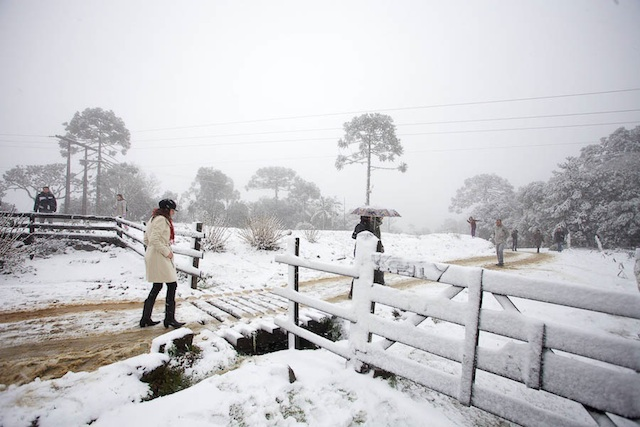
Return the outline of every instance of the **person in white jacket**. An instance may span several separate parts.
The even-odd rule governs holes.
[[[147,282],[152,282],[153,286],[144,304],[142,317],[140,321],[140,327],[155,326],[159,321],[153,321],[151,317],[156,298],[162,288],[163,283],[167,283],[164,326],[178,328],[185,324],[175,320],[175,296],[177,285],[177,275],[174,260],[174,256],[171,246],[174,240],[175,234],[172,219],[176,211],[176,202],[169,199],[164,199],[159,202],[159,208],[154,209],[152,216],[147,225],[144,236],[144,243],[146,247],[145,260]]]
[[[116,216],[122,218],[126,218],[127,208],[126,200],[124,198],[122,194],[117,194],[116,197],[116,202],[115,206]]]
[[[504,261],[503,254],[505,245],[507,240],[509,236],[509,231],[502,224],[501,219],[496,219],[496,226],[494,230],[494,243],[496,247],[497,260],[498,260],[497,266],[504,266]]]

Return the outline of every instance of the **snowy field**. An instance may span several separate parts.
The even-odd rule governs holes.
[[[284,286],[288,268],[274,261],[275,252],[256,252],[232,233],[226,253],[217,254],[207,253],[200,266],[209,276],[198,290],[191,289],[186,278],[179,283],[177,317],[191,328],[199,326],[194,342],[202,349],[201,358],[187,373],[197,384],[178,393],[148,401],[149,385],[140,381],[141,376],[169,358],[166,354],[153,351],[88,372],[70,372],[60,378],[34,381],[21,385],[4,385],[0,390],[0,426],[141,426],[339,426],[360,425],[383,426],[496,426],[509,424],[477,409],[463,407],[454,400],[400,378],[389,380],[356,373],[347,367],[343,359],[324,350],[284,351],[256,357],[239,356],[219,334],[217,329],[203,322],[203,314],[185,302],[228,289],[256,290]],[[114,303],[139,303],[139,308],[124,312],[117,318],[105,320],[94,314],[82,320],[86,326],[75,331],[79,335],[108,331],[137,329],[142,303],[150,286],[144,282],[143,258],[131,250],[107,247],[100,251],[88,252],[67,249],[62,253],[29,259],[20,273],[0,275],[1,315],[69,306]],[[506,251],[507,273],[568,282],[583,286],[637,294],[632,253],[571,249],[560,253],[544,251],[538,259],[532,249],[522,249],[516,253]],[[382,234],[386,254],[432,261],[452,261],[491,268],[495,265],[493,245],[484,240],[456,234],[438,234],[423,236]],[[639,340],[640,322],[604,315],[595,315],[532,304],[521,308],[526,314]],[[321,232],[318,243],[308,243],[301,234],[301,256],[325,262],[349,264],[353,259],[353,241],[349,232]],[[24,322],[20,334],[6,335],[14,327],[8,319],[0,323],[0,336],[6,345],[14,345],[26,336],[44,340],[53,333],[50,319],[45,317]],[[319,284],[305,288],[305,292],[325,297],[332,275],[300,269],[300,281]],[[348,281],[341,280],[330,289],[342,296],[337,303],[347,305]],[[417,285],[406,290],[420,296],[438,291],[432,285]],[[167,331],[160,325],[154,328],[159,343]],[[154,314],[155,319],[161,318],[162,307],[158,302]],[[400,283],[400,278],[387,275],[389,284]],[[289,383],[289,366],[295,374],[297,381]],[[189,242],[182,240],[177,243],[186,248]],[[440,327],[432,322],[425,327]]]

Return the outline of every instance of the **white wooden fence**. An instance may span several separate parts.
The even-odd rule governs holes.
[[[637,424],[640,418],[640,341],[635,337],[627,338],[608,333],[585,330],[578,325],[568,326],[545,319],[538,319],[522,314],[512,298],[568,307],[632,319],[640,319],[640,295],[594,289],[571,284],[532,279],[496,271],[421,261],[412,261],[375,252],[377,240],[371,233],[359,233],[355,263],[350,266],[326,264],[296,257],[293,243],[287,254],[276,256],[276,261],[289,265],[289,286],[273,292],[292,301],[292,305],[302,304],[352,322],[348,342],[333,342],[299,327],[291,311],[289,319],[276,319],[277,324],[288,331],[347,359],[356,370],[368,365],[405,377],[458,400],[463,404],[474,406],[524,426],[615,426],[617,422]],[[343,307],[307,296],[294,290],[298,267],[308,268],[355,278],[352,307]],[[415,293],[394,289],[373,283],[373,269],[450,285],[438,297],[417,297]],[[397,342],[453,362],[459,367],[454,375],[407,358],[389,348]],[[416,327],[428,317],[460,326],[465,330],[459,337],[439,334],[432,328]],[[375,314],[375,303],[411,313],[403,323]],[[497,350],[479,345],[480,333],[493,337],[498,336],[508,344]],[[506,379],[508,392],[502,392],[486,379],[493,374]],[[492,294],[503,309],[497,310],[483,307],[483,299]],[[562,403],[549,408],[540,403],[550,396]]]

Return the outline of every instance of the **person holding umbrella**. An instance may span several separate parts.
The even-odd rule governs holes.
[[[360,215],[360,221],[356,226],[352,234],[352,238],[356,239],[358,234],[363,231],[368,231],[375,235],[378,239],[377,252],[384,253],[384,247],[381,240],[381,234],[382,216],[398,217],[401,215],[398,212],[392,209],[380,208],[376,208],[368,206],[363,206],[356,209],[350,213],[353,214]],[[384,272],[375,269],[374,274],[374,283],[385,285]],[[352,279],[351,289],[349,293],[349,299],[352,299],[353,285],[353,281]],[[354,255],[356,250],[354,246]]]
[[[380,227],[382,223],[382,218],[378,217],[361,216],[360,221],[355,227],[351,237],[356,240],[358,234],[363,231],[368,231],[375,235],[378,239],[377,252],[382,253],[384,252],[384,247],[380,239],[381,235]],[[383,285],[385,284],[383,271],[375,270],[374,273],[374,283]],[[353,290],[353,281],[352,279],[351,288],[348,297],[350,299],[352,298]],[[354,245],[354,256],[357,248]]]

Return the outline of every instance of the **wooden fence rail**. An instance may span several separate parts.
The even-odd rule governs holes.
[[[375,253],[377,239],[371,233],[359,233],[354,266],[332,265],[301,259],[291,252],[276,256],[276,262],[354,277],[353,306],[342,307],[304,295],[294,290],[291,274],[288,287],[274,290],[277,295],[352,322],[348,342],[333,342],[300,328],[292,319],[276,319],[276,323],[284,329],[345,358],[357,369],[370,365],[410,379],[458,400],[465,405],[471,405],[525,426],[551,425],[556,426],[615,426],[619,416],[637,424],[640,418],[640,342],[636,339],[583,329],[525,315],[516,306],[512,299],[580,309],[635,320],[640,319],[640,295],[595,289],[566,283],[533,279],[485,269],[409,260]],[[415,293],[390,288],[373,283],[373,269],[450,285],[436,297],[416,297]],[[395,342],[452,361],[458,373],[445,372],[407,358],[402,353],[390,351]],[[571,414],[526,402],[524,396],[541,400],[544,392],[557,396],[560,407],[570,407]],[[436,328],[416,328],[427,318],[460,326],[460,334],[443,334]],[[406,312],[406,321],[400,322],[374,314],[377,303]],[[503,392],[487,383],[487,376],[496,375],[510,381],[515,392]],[[481,333],[503,343],[499,350],[480,345]],[[492,294],[503,310],[488,309],[483,305],[483,298]],[[481,371],[482,381],[476,378]]]
[[[131,249],[144,257],[145,251],[142,233],[146,230],[146,224],[137,223],[121,218],[107,216],[87,215],[32,213],[0,212],[1,215],[14,219],[12,231],[20,233],[20,238],[24,239],[45,238],[67,238],[71,239],[107,242]],[[191,288],[197,288],[197,280],[205,275],[199,268],[199,259],[204,258],[204,252],[200,248],[201,241],[204,236],[201,223],[196,223],[193,230],[183,230],[176,227],[176,235],[191,238],[191,248],[172,246],[173,253],[191,258],[191,265],[176,264],[177,270],[191,276]],[[131,228],[143,232],[139,233],[132,232]]]

